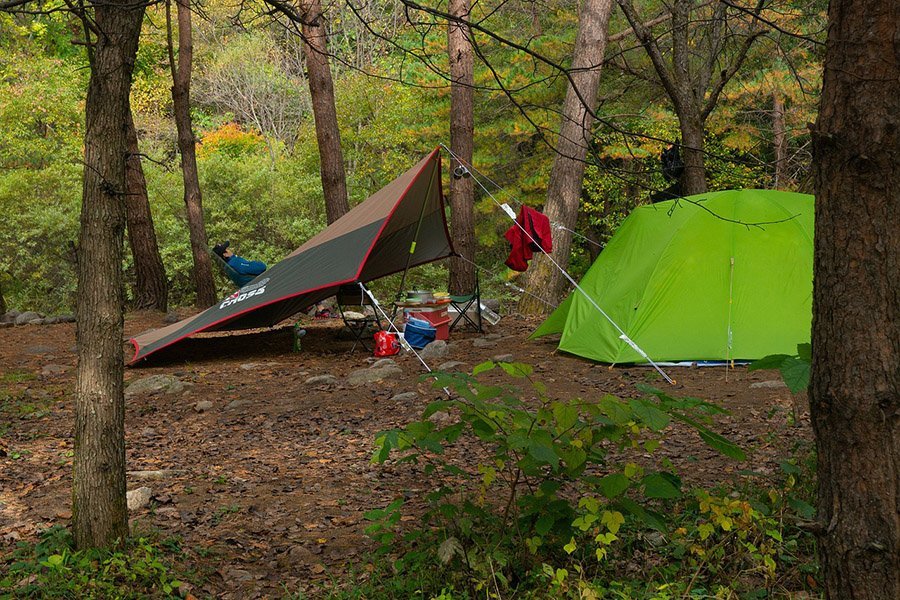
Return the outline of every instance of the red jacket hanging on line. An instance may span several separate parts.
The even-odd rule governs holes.
[[[528,267],[528,262],[532,257],[534,252],[543,252],[548,253],[552,251],[551,229],[549,219],[543,214],[525,205],[522,205],[515,224],[508,229],[504,235],[512,246],[511,252],[505,263],[509,268],[518,271],[526,271]]]

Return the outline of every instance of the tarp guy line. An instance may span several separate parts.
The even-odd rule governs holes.
[[[653,366],[664,378],[670,385],[675,383],[618,325],[581,287],[553,258],[550,254],[544,254],[550,261],[563,275],[587,300],[620,334],[620,338]],[[474,180],[492,200],[505,214],[507,211],[473,173]],[[458,162],[471,171],[478,171],[457,156],[445,145],[440,145]],[[528,238],[534,245],[541,246],[532,237],[516,218],[512,217],[514,223]]]

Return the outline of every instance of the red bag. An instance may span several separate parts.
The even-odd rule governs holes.
[[[377,331],[374,335],[374,355],[378,357],[384,357],[398,354],[400,351],[400,345],[396,333],[392,333],[385,331]]]

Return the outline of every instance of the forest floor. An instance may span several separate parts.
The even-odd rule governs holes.
[[[414,513],[435,483],[410,466],[371,463],[376,433],[419,419],[426,404],[444,395],[419,378],[425,370],[414,355],[394,356],[404,374],[381,382],[353,387],[346,380],[351,372],[369,367],[374,357],[339,338],[340,320],[309,320],[301,352],[293,352],[290,325],[266,331],[189,340],[125,372],[126,384],[151,375],[172,375],[188,385],[181,392],[134,395],[126,401],[126,446],[129,490],[143,486],[152,488],[152,502],[131,515],[133,529],[178,537],[192,565],[200,565],[202,580],[194,593],[222,598],[278,597],[286,591],[310,591],[318,580],[362,573],[373,542],[366,537],[364,513],[405,496]],[[453,331],[448,356],[435,362],[462,361],[461,371],[503,353],[535,367],[535,379],[545,382],[554,397],[598,398],[607,392],[622,397],[639,396],[634,384],[643,382],[663,387],[674,396],[693,396],[713,401],[731,412],[717,419],[717,431],[741,445],[748,452],[749,463],[737,463],[708,448],[693,431],[673,425],[659,451],[690,486],[740,485],[741,478],[775,476],[778,461],[792,456],[798,444],[812,439],[805,398],[791,395],[774,372],[720,367],[668,369],[677,384],[669,387],[652,369],[641,367],[608,367],[556,352],[553,339],[527,340],[537,322],[509,315],[490,330],[489,344],[475,342],[482,334]],[[76,353],[74,324],[17,326],[0,331],[0,556],[11,550],[18,540],[34,540],[41,529],[70,521]],[[138,312],[126,315],[126,336],[164,325],[161,313]],[[306,383],[310,376],[334,375],[334,382]],[[476,453],[458,450],[461,463]],[[148,478],[148,471],[166,471],[161,478]],[[407,526],[415,526],[416,517],[408,514]]]

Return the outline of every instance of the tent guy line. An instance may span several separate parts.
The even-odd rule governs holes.
[[[629,346],[651,365],[669,384],[675,384],[674,380],[670,378],[664,370],[652,360],[602,308],[581,287],[567,271],[560,266],[551,254],[544,254],[548,259],[570,283],[619,333],[619,338]],[[540,247],[531,235],[518,221],[508,205],[501,204],[473,173],[473,179],[491,199],[513,222],[525,235],[531,242]],[[440,144],[455,160],[468,169],[479,173],[474,167],[468,164],[452,152],[444,143]]]

